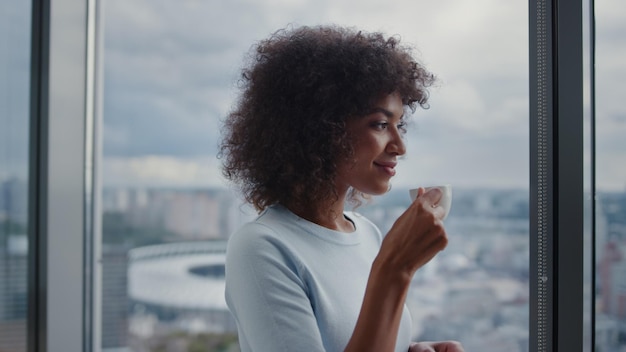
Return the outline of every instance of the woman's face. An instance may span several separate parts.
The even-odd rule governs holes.
[[[404,107],[399,94],[393,93],[383,97],[376,102],[370,112],[363,117],[351,119],[347,122],[347,130],[354,144],[354,162],[347,162],[339,167],[337,180],[339,189],[346,189],[350,186],[359,191],[367,194],[378,195],[388,191],[391,179],[395,174],[395,167],[397,163],[397,158],[406,152],[406,147],[403,140],[404,126]]]

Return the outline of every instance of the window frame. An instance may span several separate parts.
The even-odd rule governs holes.
[[[101,124],[99,92],[101,63],[98,59],[99,35],[98,0],[33,1],[31,69],[31,111],[29,195],[28,351],[99,351],[99,228],[98,176]],[[530,305],[529,344],[538,351],[581,351],[591,346],[584,346],[583,261],[584,242],[583,87],[583,1],[529,0],[530,108]]]
[[[585,200],[584,195],[584,133],[585,128],[583,100],[584,82],[583,70],[584,46],[583,32],[584,24],[583,7],[586,1],[531,0],[529,4],[530,20],[529,26],[530,84],[530,256],[530,346],[536,346],[536,351],[575,351],[592,350],[591,345],[586,346],[584,317],[588,314],[594,314],[585,311],[585,306],[584,287]],[[593,301],[593,289],[590,298]]]
[[[88,197],[92,192],[93,178],[94,116],[95,106],[96,42],[96,1],[45,0],[40,1],[32,0],[31,74],[30,101],[28,237],[29,244],[28,275],[27,351],[32,352],[59,351],[87,351],[94,350],[94,301],[93,288],[97,273],[92,232],[87,230],[92,224],[93,197]]]

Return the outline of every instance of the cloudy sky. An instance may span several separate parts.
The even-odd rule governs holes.
[[[2,1],[0,3],[0,183],[5,179],[14,177],[25,179],[28,172],[28,118],[29,114],[30,24],[28,17],[30,13],[30,4],[26,1]]]
[[[226,115],[236,94],[235,84],[244,55],[255,42],[288,25],[311,25],[332,23],[400,36],[402,41],[415,46],[420,60],[440,77],[439,85],[431,91],[430,110],[417,110],[407,137],[408,152],[393,183],[401,187],[442,183],[465,187],[528,187],[528,2],[521,0],[441,0],[437,1],[385,0],[230,0],[103,0],[104,18],[104,184],[112,185],[224,186],[215,155],[219,139],[220,119]],[[626,110],[623,104],[624,92],[620,84],[626,80],[626,19],[626,7],[617,0],[597,0],[598,30],[597,84],[598,124],[598,188],[623,190],[626,185]]]

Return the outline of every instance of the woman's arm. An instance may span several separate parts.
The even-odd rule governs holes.
[[[396,221],[383,241],[380,251],[372,266],[360,314],[354,331],[345,351],[365,351],[390,352],[394,350],[403,308],[410,283],[415,271],[431,260],[437,253],[447,246],[447,237],[441,220],[444,211],[438,207],[433,207],[441,197],[441,190],[434,189],[426,193],[420,188],[417,198],[405,212]]]
[[[394,351],[404,304],[410,281],[407,277],[389,272],[385,267],[385,263],[375,261],[372,267],[360,313],[352,336],[344,351],[372,351],[389,352]]]

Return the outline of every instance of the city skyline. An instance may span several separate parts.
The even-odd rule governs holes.
[[[529,246],[529,201],[526,190],[461,190],[454,190],[452,211],[445,221],[450,243],[444,252],[421,270],[415,279],[415,286],[407,301],[415,317],[415,337],[434,338],[456,336],[469,346],[487,351],[511,350],[525,351],[528,345],[528,304]],[[229,234],[247,220],[234,198],[234,194],[224,189],[117,189],[108,187],[103,190],[103,301],[107,308],[103,317],[103,347],[115,347],[122,343],[147,343],[156,339],[169,339],[175,334],[191,339],[198,330],[223,331],[229,315],[210,310],[190,316],[173,308],[176,297],[187,297],[189,305],[206,304],[206,295],[197,293],[194,299],[177,285],[163,288],[167,294],[161,303],[145,305],[127,284],[140,279],[125,270],[132,260],[125,261],[127,251],[134,249],[163,254],[163,258],[173,258],[161,249],[183,246],[193,251],[218,240],[224,247]],[[626,265],[621,253],[626,253],[626,193],[607,193],[598,199],[597,269],[602,287],[597,297],[599,320],[604,324],[598,332],[598,338],[604,345],[619,348],[620,340],[609,338],[619,333],[617,322],[626,315],[626,294],[620,281]],[[410,201],[407,189],[394,189],[383,198],[356,210],[377,224],[384,233]],[[0,266],[26,259],[26,230],[18,233],[8,233],[8,242],[0,245],[13,259],[5,263],[0,259]],[[161,280],[165,274],[156,269],[166,267],[178,273],[177,280],[193,280],[184,267],[152,261],[151,280]],[[7,188],[18,190],[14,195],[20,197],[19,182],[0,183],[1,194],[8,195]],[[134,287],[142,292],[153,292],[143,280]],[[27,293],[18,286],[7,288],[9,294],[18,289],[22,298]],[[206,216],[190,210],[194,207],[207,212]],[[207,261],[199,257],[193,263],[200,265]],[[23,271],[18,271],[13,276],[24,279]],[[220,304],[221,300],[212,298],[210,304]],[[195,232],[204,227],[209,232]],[[6,204],[0,203],[0,214]],[[129,310],[128,299],[134,302]],[[120,215],[110,219],[107,214]]]

